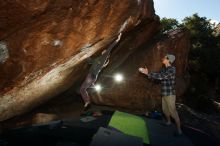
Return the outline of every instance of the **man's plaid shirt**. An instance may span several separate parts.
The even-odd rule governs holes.
[[[166,96],[175,95],[175,77],[176,71],[175,67],[171,66],[167,66],[169,67],[165,67],[160,70],[160,72],[156,73],[157,72],[152,72],[148,74],[148,77],[151,78],[158,80],[162,81],[161,82],[161,94],[162,96]]]

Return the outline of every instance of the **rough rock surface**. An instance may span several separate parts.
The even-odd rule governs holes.
[[[178,75],[184,75],[186,57],[188,46],[188,40],[184,32],[180,31],[174,38],[166,38],[162,40],[157,40],[153,39],[155,35],[160,29],[159,18],[154,14],[153,0],[122,0],[118,1],[110,0],[106,1],[100,0],[58,0],[54,1],[44,0],[37,1],[25,0],[17,0],[13,1],[8,0],[0,3],[0,18],[1,22],[0,27],[0,48],[2,52],[0,58],[0,121],[2,121],[29,111],[71,87],[78,87],[82,82],[88,71],[89,66],[87,65],[85,59],[91,56],[94,57],[110,44],[115,37],[122,31],[123,35],[119,44],[113,49],[109,66],[103,72],[97,82],[105,82],[106,90],[98,95],[91,91],[93,101],[99,104],[103,104],[131,108],[151,108],[159,103],[159,95],[157,90],[158,86],[147,80],[136,71],[139,66],[147,65],[151,70],[157,70],[160,66],[160,58],[157,58],[168,48],[178,56],[177,64],[178,68]],[[117,71],[123,72],[126,77],[126,82],[120,85],[115,85],[110,78],[102,77],[105,75],[111,75]]]
[[[162,66],[162,57],[168,53],[175,54],[176,58],[174,66],[176,66],[176,78],[177,76],[176,82],[177,98],[179,98],[183,93],[186,90],[188,82],[186,69],[187,65],[187,60],[189,45],[189,36],[187,31],[182,29],[179,29],[171,31],[160,38],[155,38],[140,46],[134,49],[132,45],[138,43],[134,40],[135,34],[131,34],[127,36],[127,42],[123,42],[116,51],[113,51],[110,63],[106,69],[100,74],[97,84],[103,85],[103,91],[99,92],[95,92],[91,90],[93,100],[98,104],[102,104],[114,106],[118,106],[127,108],[143,110],[157,108],[161,103],[160,86],[157,82],[150,80],[143,74],[139,73],[138,68],[141,67],[148,67],[149,71],[159,71]],[[123,74],[125,80],[120,83],[114,82],[113,76],[118,73]],[[152,29],[149,24],[145,31]],[[134,32],[138,34],[140,32]]]

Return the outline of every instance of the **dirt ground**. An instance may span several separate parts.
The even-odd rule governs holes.
[[[31,125],[43,123],[45,123],[56,120],[60,120],[69,118],[74,117],[78,117],[85,112],[83,105],[85,105],[84,104],[80,96],[74,95],[63,94],[56,97],[52,99],[46,103],[38,107],[27,113],[2,122],[0,124],[0,131],[2,132],[8,129],[16,128]],[[88,110],[86,111],[88,111],[111,110],[109,111],[118,110],[133,113],[139,113],[141,112],[135,111],[131,111],[124,109],[117,108],[113,107],[103,106],[92,104]]]

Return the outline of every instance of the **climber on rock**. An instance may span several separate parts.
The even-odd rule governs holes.
[[[99,74],[103,68],[107,66],[109,62],[109,58],[111,50],[113,49],[116,44],[120,41],[122,33],[121,32],[118,36],[118,37],[106,50],[102,51],[102,52],[101,56],[97,57],[96,59],[88,61],[90,62],[88,63],[92,65],[91,66],[88,74],[86,78],[82,84],[80,88],[80,92],[85,104],[84,103],[84,108],[87,108],[90,103],[91,103],[91,99],[89,95],[88,94],[87,89],[93,85],[96,81]]]

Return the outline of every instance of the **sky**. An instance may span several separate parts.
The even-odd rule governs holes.
[[[190,16],[191,16],[195,13],[199,13],[197,14],[201,17],[205,17],[208,19],[210,19],[215,22],[216,20],[218,24],[220,21],[220,0],[153,0],[154,2],[154,6],[156,14],[160,16],[160,18],[166,17],[167,18],[174,18],[178,20],[180,23],[185,17]]]

